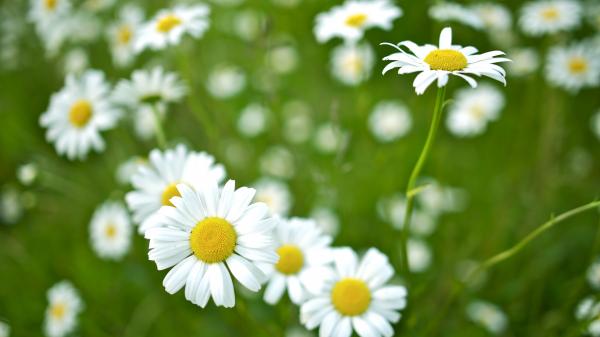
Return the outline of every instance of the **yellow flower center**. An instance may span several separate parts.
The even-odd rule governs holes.
[[[581,57],[573,57],[569,62],[568,66],[571,73],[575,74],[579,74],[584,73],[588,69],[588,65],[587,60]]]
[[[304,263],[304,258],[302,252],[299,247],[295,245],[288,244],[280,246],[277,250],[279,256],[279,260],[275,267],[277,270],[283,274],[289,275],[298,273],[301,269]]]
[[[74,127],[80,128],[84,127],[89,121],[92,116],[93,111],[90,101],[81,99],[76,101],[71,107],[69,113],[69,120]]]
[[[60,319],[59,320],[63,318],[66,312],[66,305],[63,303],[59,302],[52,305],[50,312],[51,316],[56,319]]]
[[[346,25],[356,28],[358,28],[362,26],[366,21],[367,17],[367,15],[363,13],[356,13],[358,14],[349,15],[351,16],[347,17],[345,21]]]
[[[196,224],[195,228],[191,231],[190,238],[190,246],[195,256],[199,259],[207,263],[216,263],[224,261],[233,254],[236,245],[237,235],[232,225],[224,219],[217,217],[207,217]]]
[[[165,16],[164,16],[157,21],[156,27],[157,31],[164,33],[166,33],[182,23],[181,19],[174,15],[175,14],[170,14]]]
[[[108,224],[105,229],[105,234],[108,238],[112,239],[116,236],[117,232],[116,226],[113,224]]]
[[[464,69],[468,65],[467,58],[460,52],[455,50],[449,49],[438,49],[432,51],[425,57],[424,61],[430,65],[431,70],[438,70],[455,71]]]
[[[50,10],[54,10],[56,8],[57,4],[57,0],[43,0],[43,3],[46,9]]]
[[[352,56],[347,59],[344,64],[347,70],[355,74],[357,73],[361,73],[363,70],[364,63],[362,58],[357,56]]]
[[[481,105],[477,104],[475,105],[473,105],[470,110],[469,110],[472,116],[476,119],[482,119],[484,116],[484,109]]]
[[[117,39],[118,43],[124,45],[128,44],[131,40],[133,33],[129,25],[123,25],[118,29],[117,34]]]
[[[169,184],[165,189],[164,189],[161,197],[161,201],[162,205],[167,206],[175,206],[170,202],[171,198],[175,197],[179,197],[181,196],[177,188],[177,182]]]
[[[334,306],[338,312],[346,316],[355,316],[364,313],[368,308],[371,301],[371,294],[369,289],[365,282],[359,279],[351,278],[343,278],[334,285],[331,295],[331,299]]]
[[[554,21],[558,18],[559,14],[558,10],[554,7],[550,7],[545,9],[541,12],[542,16],[546,21]]]

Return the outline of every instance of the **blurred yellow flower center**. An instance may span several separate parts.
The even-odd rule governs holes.
[[[579,57],[573,57],[569,62],[568,66],[571,73],[578,74],[584,73],[587,70],[588,66],[586,59]]]
[[[362,58],[357,56],[352,56],[347,59],[344,63],[344,65],[349,72],[356,73],[360,73],[363,71],[363,67],[364,63]]]
[[[80,128],[85,126],[89,121],[92,116],[92,112],[93,110],[91,105],[89,101],[81,99],[83,100],[77,100],[71,107],[69,113],[69,120],[74,127]]]
[[[331,302],[338,312],[346,316],[355,316],[364,313],[368,308],[371,301],[371,296],[370,291],[365,282],[359,279],[351,278],[343,278],[334,285],[331,295]]]
[[[365,22],[367,18],[367,15],[362,13],[359,13],[351,15],[345,19],[347,20],[345,21],[346,25],[357,28],[361,27]]]
[[[105,229],[105,235],[109,238],[111,239],[115,237],[117,233],[117,230],[115,225],[113,224],[108,224]]]
[[[64,316],[66,312],[66,307],[64,303],[62,303],[58,302],[60,303],[55,303],[52,307],[50,311],[51,316],[56,319],[62,319]]]
[[[237,235],[232,225],[224,219],[217,217],[209,217],[197,223],[190,235],[190,246],[195,256],[199,259],[207,263],[216,263],[224,261],[233,254],[236,245]]]
[[[304,263],[304,258],[301,250],[295,245],[288,245],[281,245],[277,250],[279,256],[279,260],[275,267],[277,270],[283,274],[289,275],[298,273],[301,269]]]
[[[470,111],[471,115],[476,119],[482,119],[484,116],[484,109],[481,105],[477,104],[471,107],[469,111]]]
[[[464,69],[468,65],[467,58],[460,52],[455,50],[449,49],[438,49],[432,51],[425,57],[424,61],[430,65],[431,70],[438,70],[455,71]]]
[[[57,4],[57,0],[43,0],[44,6],[47,8],[45,9],[54,10],[56,8]]]
[[[167,206],[175,206],[170,202],[171,198],[181,196],[177,188],[177,182],[169,184],[165,189],[164,189],[161,197],[161,201],[162,205]]]
[[[544,9],[542,12],[542,16],[545,20],[549,21],[553,21],[557,19],[559,15],[559,13],[557,9],[553,7],[551,7]]]
[[[119,44],[125,45],[129,43],[132,37],[133,33],[129,25],[123,25],[118,29],[117,34],[117,40]]]
[[[156,25],[157,32],[158,31],[164,33],[166,33],[182,23],[181,19],[176,16],[173,14],[169,14],[159,19]]]

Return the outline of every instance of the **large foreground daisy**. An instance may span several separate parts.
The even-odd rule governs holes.
[[[427,45],[420,46],[411,41],[404,41],[396,45],[389,43],[382,43],[396,48],[399,52],[388,55],[382,60],[391,61],[383,70],[383,74],[392,69],[398,68],[398,74],[405,74],[419,72],[413,83],[416,93],[420,95],[436,80],[439,88],[447,84],[449,75],[454,75],[462,78],[473,87],[477,87],[477,82],[470,75],[486,76],[506,84],[505,77],[505,70],[495,63],[511,61],[502,57],[496,57],[506,54],[501,51],[492,51],[477,55],[477,49],[470,46],[464,47],[452,44],[452,29],[448,27],[442,30],[439,40],[439,46]]]
[[[268,207],[261,203],[250,204],[254,195],[254,189],[243,187],[235,190],[234,181],[230,180],[220,190],[215,180],[210,180],[195,190],[184,184],[177,185],[178,192],[181,196],[170,199],[175,207],[162,207],[159,213],[163,227],[149,229],[144,236],[150,240],[149,259],[155,262],[159,270],[173,267],[165,277],[163,284],[167,292],[173,294],[185,286],[185,298],[204,308],[211,296],[217,306],[232,307],[236,304],[231,274],[245,287],[254,292],[259,291],[266,275],[256,266],[261,263],[273,264],[279,260],[274,248],[273,230],[276,224],[276,219],[268,217]]]
[[[100,131],[108,130],[114,127],[119,116],[119,111],[115,109],[109,97],[110,87],[102,72],[90,70],[79,76],[69,75],[66,79],[65,87],[60,91],[52,95],[49,108],[40,118],[40,124],[47,128],[46,137],[49,141],[54,142],[56,150],[60,155],[65,155],[70,159],[84,159],[90,150],[102,151],[104,147],[104,142],[100,135]]]
[[[348,248],[342,248],[334,253],[335,269],[318,294],[301,306],[301,320],[309,330],[320,326],[319,336],[324,337],[351,337],[353,329],[360,337],[394,336],[394,332],[390,323],[396,323],[400,318],[398,311],[405,307],[407,291],[405,287],[386,285],[394,272],[386,256],[376,249],[369,249],[360,262],[355,252]]]
[[[156,212],[163,206],[173,206],[170,198],[180,195],[176,184],[184,183],[194,188],[202,186],[204,181],[213,181],[218,184],[225,178],[225,171],[222,165],[215,163],[215,158],[205,152],[191,152],[182,144],[173,149],[164,151],[156,150],[151,151],[148,164],[140,167],[138,171],[132,178],[132,184],[135,190],[126,194],[126,201],[133,214],[133,221],[140,225],[139,232],[144,233],[147,229],[158,225],[153,218]]]
[[[83,304],[77,292],[70,282],[66,281],[62,281],[49,289],[47,293],[48,302],[48,306],[46,310],[44,325],[44,331],[47,336],[52,337],[59,337],[64,336],[72,332],[75,328],[77,324],[77,316],[83,308]]]

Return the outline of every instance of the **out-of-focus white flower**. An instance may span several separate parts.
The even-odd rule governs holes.
[[[119,183],[123,185],[131,184],[131,179],[138,171],[142,167],[147,167],[148,163],[147,159],[139,156],[133,156],[119,165],[116,172],[116,178]]]
[[[485,3],[480,3],[474,4],[471,8],[480,19],[482,22],[485,28],[494,33],[500,31],[507,31],[511,29],[512,23],[512,17],[510,11],[504,6],[500,4],[491,2],[487,2]]]
[[[374,62],[374,53],[371,47],[365,43],[356,45],[354,44],[343,44],[333,49],[331,56],[331,71],[334,78],[347,85],[355,86],[365,81],[370,77]]]
[[[508,69],[508,74],[512,76],[525,76],[535,72],[539,68],[540,60],[538,52],[534,48],[526,47],[521,48],[517,48],[509,51],[508,55],[513,62],[510,62],[507,67]]]
[[[292,196],[286,184],[278,180],[267,178],[262,178],[253,184],[253,188],[257,190],[254,199],[257,202],[261,202],[266,204],[273,215],[286,216],[292,204]]]
[[[566,89],[572,93],[576,93],[580,90],[587,87],[597,87],[600,83],[600,47],[588,42],[582,42],[566,47],[556,46],[549,51],[545,69],[546,78],[552,85]]]
[[[255,137],[259,135],[264,132],[268,123],[270,112],[266,107],[261,104],[257,103],[251,103],[243,109],[238,119],[237,124],[238,131],[243,135],[247,137]]]
[[[290,143],[302,143],[307,141],[310,137],[313,127],[313,123],[310,106],[306,103],[302,101],[291,101],[285,103],[282,108],[282,112],[284,117],[283,126],[283,135]]]
[[[460,189],[442,185],[436,181],[430,178],[421,180],[423,188],[416,196],[416,200],[423,209],[429,213],[436,215],[448,212],[456,212],[460,210],[464,207],[465,199],[464,191]]]
[[[208,18],[209,12],[208,6],[201,4],[193,5],[178,5],[172,8],[159,11],[154,18],[144,24],[136,33],[133,43],[133,47],[136,52],[140,52],[147,48],[154,50],[164,49],[168,46],[178,44],[184,35],[188,34],[195,38],[200,38],[208,28],[209,24]]]
[[[128,66],[135,58],[135,53],[133,49],[134,34],[139,28],[144,19],[144,15],[142,9],[132,4],[127,4],[120,9],[119,11],[117,20],[108,27],[107,32],[107,37],[109,44],[113,61],[116,66],[123,67]]]
[[[589,285],[593,288],[597,290],[600,290],[600,260],[598,260],[591,264],[588,269],[586,275]]]
[[[336,124],[330,123],[326,123],[319,126],[316,131],[314,138],[314,145],[318,151],[323,152],[321,153],[329,154],[337,152],[343,144],[345,137],[343,132]]]
[[[23,211],[24,206],[21,200],[21,194],[16,189],[8,187],[4,187],[0,193],[0,220],[7,224],[14,224],[20,220],[23,214],[24,210]]]
[[[38,177],[38,165],[32,162],[31,162],[18,166],[16,174],[17,178],[22,185],[28,186],[32,185]]]
[[[475,323],[479,325],[491,333],[497,335],[503,333],[508,323],[508,320],[504,312],[497,306],[491,303],[478,300],[469,303],[466,310],[467,316]]]
[[[439,2],[429,8],[429,16],[437,21],[444,22],[455,21],[477,29],[482,29],[485,24],[482,17],[480,16],[478,12],[473,9],[466,7],[456,3],[446,2]]]
[[[327,41],[335,37],[339,37],[348,42],[355,42],[361,39],[367,29],[375,27],[387,30],[391,30],[393,21],[402,15],[402,10],[398,7],[394,6],[391,1],[385,0],[359,1],[355,0],[348,0],[344,4],[334,7],[327,12],[319,14],[316,18],[314,32],[318,41],[322,43]]]
[[[428,269],[431,264],[432,258],[432,254],[431,250],[427,244],[423,241],[419,239],[412,238],[407,241],[408,260],[411,272],[419,273],[423,272]]]
[[[20,58],[22,42],[28,33],[27,19],[23,17],[20,7],[20,3],[14,2],[4,4],[0,11],[0,68],[5,69],[17,69],[23,60]]]
[[[246,10],[238,11],[234,18],[233,23],[233,30],[236,35],[242,39],[246,41],[252,41],[259,37],[260,34],[265,30],[266,22],[266,18],[264,13],[250,9]]]
[[[368,120],[370,129],[375,138],[381,142],[390,142],[398,139],[408,133],[412,125],[412,119],[408,109],[404,104],[396,101],[382,101],[375,106]]]
[[[396,194],[391,197],[380,200],[377,205],[378,214],[382,220],[391,224],[394,228],[399,230],[403,228],[406,206],[406,200],[403,195]],[[412,219],[410,223],[410,233],[420,236],[426,236],[431,234],[435,230],[437,223],[435,216],[438,213],[431,214],[417,207],[412,214]]]
[[[314,337],[313,333],[312,333],[304,328],[302,327],[296,326],[286,330],[285,335],[285,337]]]
[[[526,3],[521,9],[521,15],[519,19],[519,23],[522,31],[526,34],[532,36],[541,36],[547,34],[552,34],[563,31],[568,31],[573,29],[580,25],[582,13],[582,7],[578,1],[568,0],[537,0]]]
[[[274,146],[267,149],[265,153],[261,157],[259,161],[260,169],[263,174],[285,179],[291,178],[295,173],[294,157],[289,150],[282,146]]]
[[[326,233],[332,236],[337,235],[339,231],[340,223],[338,216],[331,208],[321,206],[317,206],[312,210],[310,214],[310,218],[314,219],[319,227]]]
[[[498,119],[499,115],[505,104],[505,100],[503,94],[496,88],[490,85],[483,85],[475,89],[462,89],[456,95],[456,99],[450,107],[446,124],[449,130],[455,135],[461,137],[471,137],[484,133],[489,122]]]
[[[600,313],[600,302],[597,301],[594,296],[588,296],[580,301],[576,308],[575,317],[579,320],[588,320],[592,318],[597,317]]]
[[[208,77],[207,84],[207,91],[214,97],[224,99],[232,97],[240,93],[246,85],[246,76],[243,70],[237,66],[221,64],[213,68]]]
[[[89,59],[86,50],[82,48],[76,48],[67,52],[64,58],[64,72],[67,74],[79,74],[85,71],[89,64]]]
[[[296,48],[289,44],[285,45],[276,46],[269,50],[267,56],[267,60],[270,68],[275,72],[279,74],[286,74],[291,72],[296,69],[298,64],[299,58]]]
[[[9,337],[10,335],[10,327],[7,323],[0,321],[0,337]]]
[[[63,281],[51,287],[47,292],[48,306],[46,310],[44,324],[44,331],[47,337],[61,337],[69,334],[74,331],[78,320],[78,315],[83,309],[83,304],[78,293],[69,281]]]
[[[119,260],[128,252],[131,242],[132,226],[126,209],[120,202],[105,202],[96,209],[90,223],[90,236],[92,247],[95,252],[99,257],[104,259]]]
[[[598,139],[600,140],[600,110],[593,115],[593,116],[591,120],[591,126],[592,130]]]

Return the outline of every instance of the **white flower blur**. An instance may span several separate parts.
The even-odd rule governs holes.
[[[207,90],[213,97],[221,99],[226,99],[234,96],[240,93],[244,88],[246,84],[246,76],[243,70],[237,66],[221,64],[212,69],[212,70],[209,74],[207,82]]]
[[[467,317],[475,323],[481,326],[492,334],[498,335],[503,333],[507,326],[508,320],[504,312],[497,306],[491,303],[478,300],[479,301],[474,301],[468,304],[467,309]]]
[[[408,109],[404,104],[396,101],[382,101],[375,106],[368,120],[371,133],[381,142],[390,142],[398,139],[406,135],[411,128],[412,124],[412,119]]]
[[[128,251],[131,243],[132,225],[131,225],[128,212],[122,204],[117,202],[105,202],[97,208],[92,218],[90,225],[90,236],[92,247],[97,255],[101,258],[105,259],[120,260]]]
[[[46,310],[44,324],[44,332],[47,337],[60,337],[68,335],[75,330],[77,323],[79,314],[83,309],[83,304],[77,291],[69,281],[61,281],[50,288],[47,293],[48,306]]]
[[[435,20],[441,22],[455,21],[466,25],[476,29],[482,29],[485,24],[482,17],[474,10],[468,7],[466,7],[457,3],[445,2],[438,2],[429,8],[429,16]]]
[[[371,47],[365,43],[356,45],[354,44],[343,44],[333,49],[331,56],[331,71],[333,76],[342,83],[351,86],[355,86],[365,81],[370,77],[374,62],[374,53]]]
[[[135,58],[135,53],[133,49],[133,44],[135,33],[139,28],[144,18],[142,9],[134,5],[129,4],[122,7],[119,11],[117,20],[108,27],[107,32],[107,37],[109,44],[112,57],[114,64],[120,67],[124,67],[130,65]]]
[[[509,51],[508,55],[513,62],[510,62],[507,67],[508,71],[507,70],[508,75],[520,77],[521,76],[526,76],[535,72],[539,68],[540,64],[540,58],[538,53],[535,48],[525,47],[520,48],[516,48]]]
[[[575,93],[584,88],[591,87],[596,87],[600,85],[600,47],[591,42],[580,42],[567,47],[558,46],[554,47],[549,51],[545,69],[546,80],[553,85]]]
[[[269,120],[270,112],[265,106],[259,103],[251,103],[244,108],[241,112],[237,122],[237,128],[240,133],[244,136],[249,137],[255,137],[259,135],[264,132],[267,126]]]
[[[456,98],[449,108],[448,116],[446,122],[448,129],[455,135],[461,137],[472,137],[484,133],[488,123],[497,119],[505,104],[505,99],[502,93],[496,88],[490,85],[483,85],[473,90],[463,89],[457,92]]]
[[[571,30],[579,26],[581,22],[582,11],[582,7],[578,1],[570,0],[536,0],[526,3],[521,9],[519,23],[522,31],[526,34],[532,36],[541,36],[547,34],[553,34],[558,32]]]
[[[290,209],[291,208],[293,199],[288,187],[286,184],[278,180],[269,178],[262,178],[254,183],[252,187],[256,190],[255,201],[265,203],[273,215],[286,216]]]

